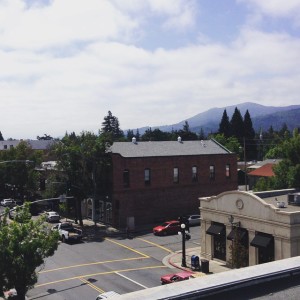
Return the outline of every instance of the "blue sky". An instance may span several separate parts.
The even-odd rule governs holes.
[[[214,107],[224,107],[250,101],[269,106],[284,106],[300,103],[300,0],[103,0],[0,0],[0,103],[1,115],[0,130],[5,138],[24,138],[35,139],[37,135],[49,134],[54,137],[61,137],[66,132],[98,131],[109,109],[118,118],[122,129],[134,129],[145,126],[172,125]]]

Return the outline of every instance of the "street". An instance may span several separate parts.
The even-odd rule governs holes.
[[[96,299],[98,294],[112,290],[122,294],[152,287],[160,286],[160,276],[170,273],[176,272],[179,270],[170,268],[162,263],[163,258],[169,254],[181,250],[182,244],[181,235],[159,236],[154,236],[152,232],[148,231],[141,234],[135,234],[134,239],[128,239],[124,233],[119,234],[107,235],[103,233],[96,235],[91,239],[85,239],[80,243],[69,244],[65,243],[60,243],[58,249],[52,257],[47,258],[45,265],[38,272],[38,281],[34,288],[27,293],[29,299],[42,299],[46,300],[61,299]],[[191,240],[186,242],[187,248],[199,245],[200,239],[200,231],[199,226],[191,227]]]

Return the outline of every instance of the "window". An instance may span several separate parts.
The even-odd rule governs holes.
[[[123,181],[124,187],[129,187],[130,183],[129,170],[127,169],[126,168],[123,172]]]
[[[4,145],[4,149],[7,149],[7,145]]]
[[[210,179],[213,180],[215,179],[215,166],[214,165],[210,165]]]
[[[230,165],[228,164],[226,164],[226,178],[230,178],[231,174],[230,173]]]
[[[151,173],[149,168],[146,168],[144,171],[144,180],[146,185],[150,185],[151,181]]]
[[[198,166],[193,166],[192,169],[192,181],[197,181],[198,180],[197,167]]]
[[[174,183],[178,183],[179,181],[179,171],[177,167],[176,166],[173,170],[173,181]]]

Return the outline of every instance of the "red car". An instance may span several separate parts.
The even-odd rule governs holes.
[[[180,222],[178,221],[172,220],[174,221],[168,221],[160,225],[153,228],[153,233],[156,235],[162,235],[173,234],[177,234],[180,230]]]
[[[178,273],[168,274],[161,277],[161,283],[162,285],[171,283],[176,282],[187,280],[191,278],[193,274],[194,273],[188,272],[180,272]]]

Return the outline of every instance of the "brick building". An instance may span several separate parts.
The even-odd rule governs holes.
[[[199,202],[197,198],[214,194],[216,195],[224,191],[237,190],[237,159],[236,154],[232,153],[213,140],[197,141],[181,141],[179,137],[178,141],[164,141],[136,142],[134,138],[132,142],[115,142],[110,149],[112,160],[112,183],[110,199],[112,204],[112,224],[121,228],[128,226],[132,228],[136,225],[151,224],[193,213],[197,214],[199,210]]]

